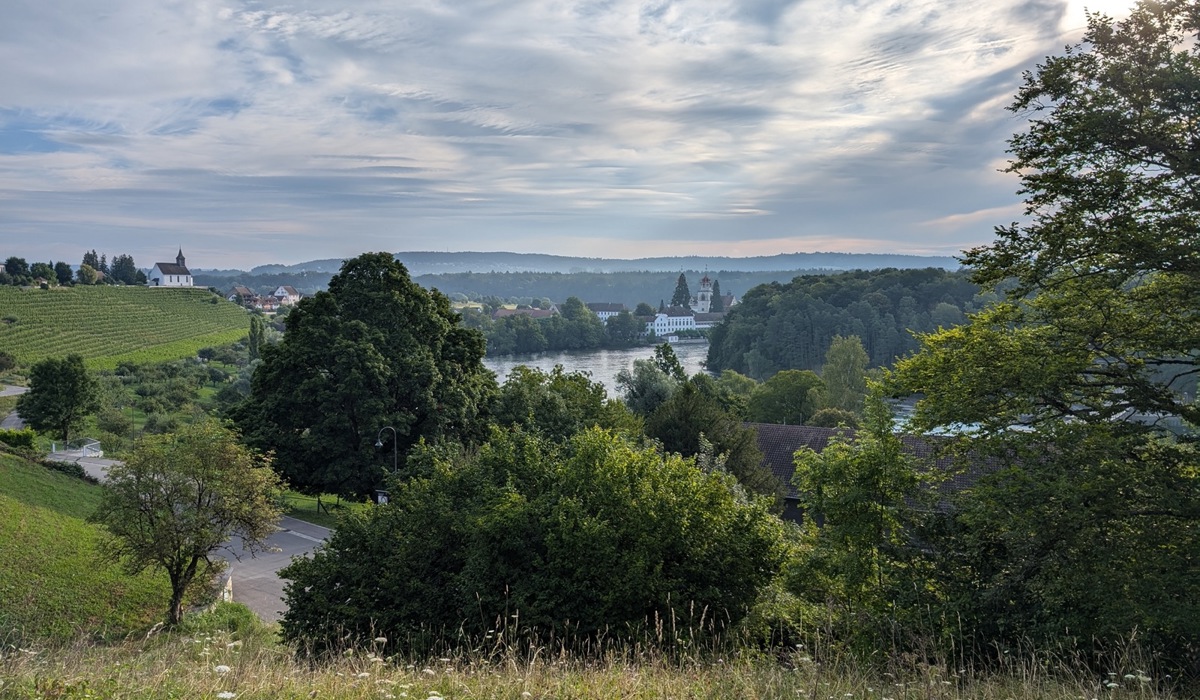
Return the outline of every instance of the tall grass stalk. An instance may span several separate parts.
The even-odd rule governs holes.
[[[1151,678],[1140,669],[1120,667],[1102,675],[1083,671],[1069,659],[1025,651],[1009,652],[992,670],[980,671],[913,657],[895,659],[885,667],[860,665],[848,657],[800,646],[767,652],[736,646],[662,652],[653,644],[594,642],[590,651],[579,651],[579,643],[537,644],[530,634],[518,641],[503,631],[475,647],[441,656],[413,658],[385,654],[390,641],[383,639],[319,661],[304,658],[277,641],[273,631],[220,608],[204,624],[186,624],[174,633],[159,632],[111,645],[81,643],[54,649],[8,645],[0,654],[0,698],[417,698],[633,698],[762,698],[861,699],[1001,700],[1179,697],[1164,679]]]

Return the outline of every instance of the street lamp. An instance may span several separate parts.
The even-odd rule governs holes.
[[[375,448],[380,449],[383,447],[382,436],[385,430],[391,430],[393,435],[393,477],[397,470],[397,458],[398,436],[396,429],[391,426],[385,426],[378,432]],[[388,503],[389,495],[386,489],[377,489],[376,494],[376,501],[381,505]]]
[[[375,446],[376,449],[380,449],[383,447],[382,436],[385,430],[391,430],[393,435],[393,476],[397,470],[397,455],[398,435],[396,429],[391,426],[385,426],[380,429]]]

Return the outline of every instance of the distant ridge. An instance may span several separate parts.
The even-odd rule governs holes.
[[[754,272],[802,270],[835,270],[936,267],[953,270],[961,265],[953,257],[889,254],[824,252],[783,254],[752,257],[699,256],[657,257],[633,259],[590,258],[528,253],[498,252],[415,252],[396,252],[395,258],[405,264],[412,276],[445,273],[480,272],[613,272],[703,270],[720,270]],[[289,265],[262,265],[249,270],[251,274],[275,274],[307,271],[335,273],[341,266],[342,259],[324,259]]]

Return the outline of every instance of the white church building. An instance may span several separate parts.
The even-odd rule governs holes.
[[[148,285],[162,287],[193,287],[193,278],[185,263],[185,258],[180,248],[175,263],[156,262],[147,276]]]

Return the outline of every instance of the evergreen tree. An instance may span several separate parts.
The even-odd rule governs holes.
[[[671,301],[671,307],[681,307],[686,308],[690,307],[691,299],[691,295],[685,275],[680,273]]]
[[[715,313],[724,312],[724,304],[721,292],[719,280],[714,280],[712,288],[712,295],[710,307],[710,312]]]

